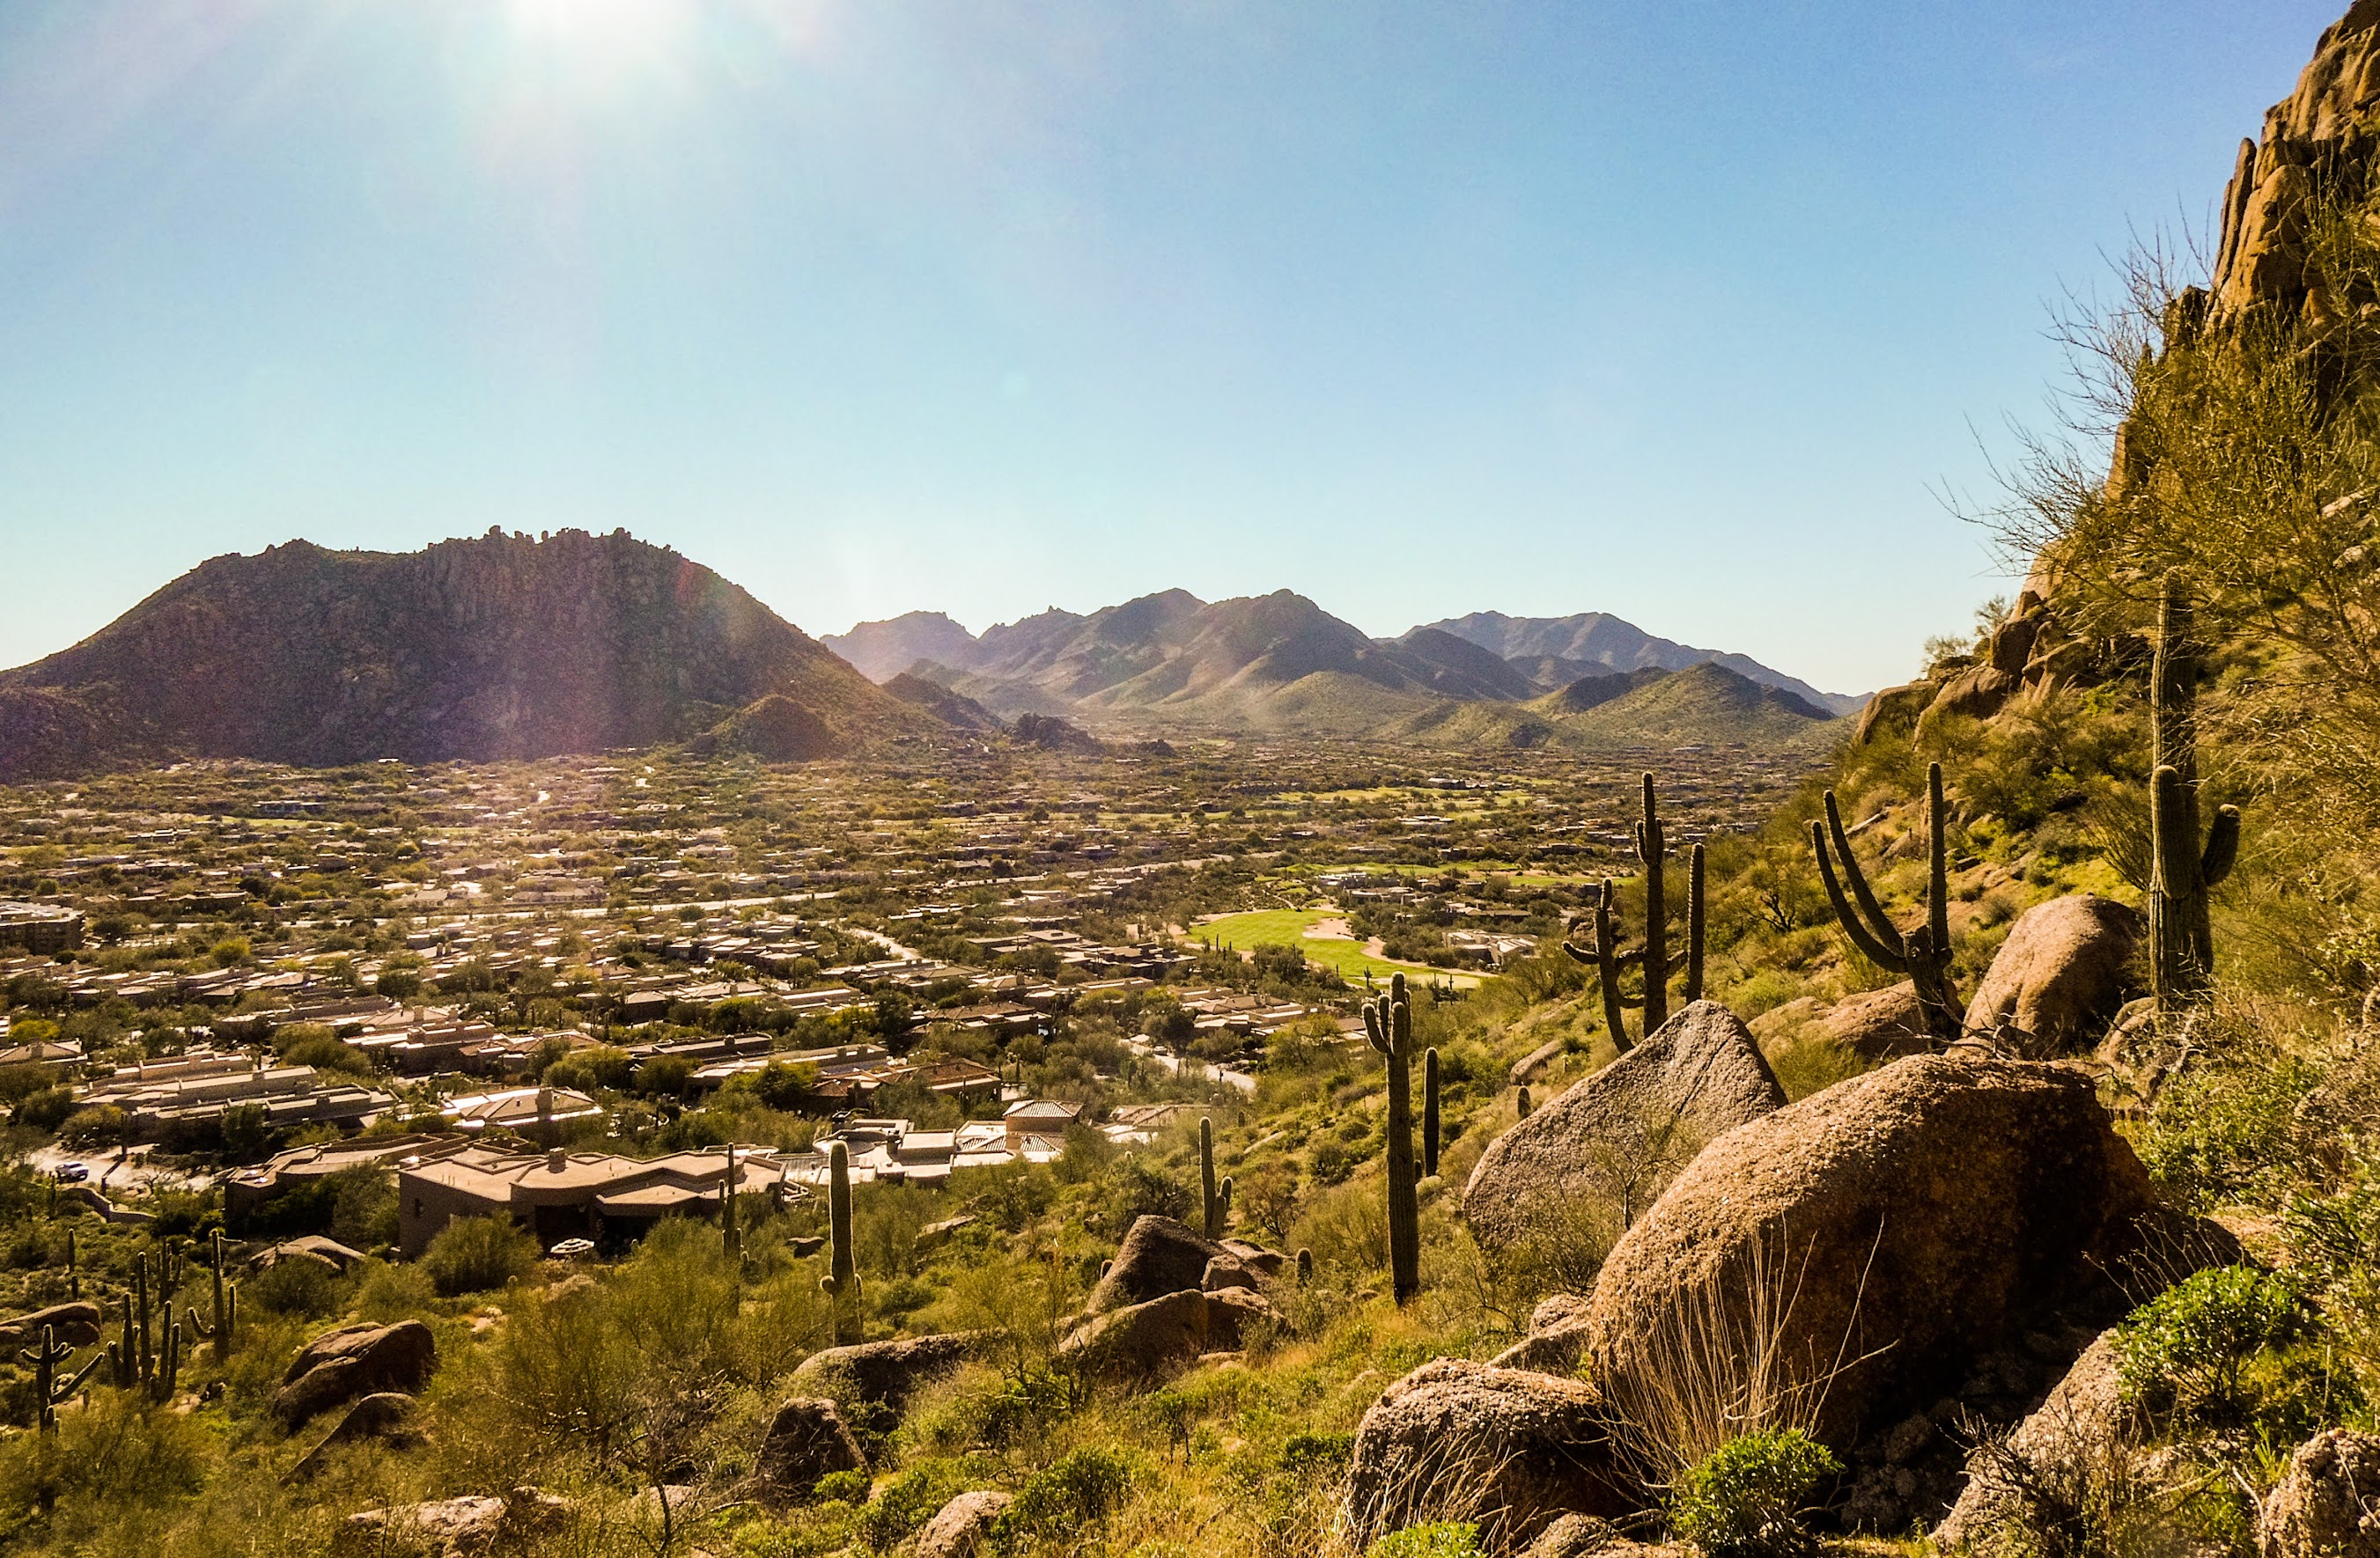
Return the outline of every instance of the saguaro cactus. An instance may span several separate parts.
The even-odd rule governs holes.
[[[169,1302],[163,1325],[163,1342],[155,1370],[150,1380],[150,1394],[152,1401],[162,1404],[171,1400],[176,1392],[182,1358],[183,1327],[179,1319],[172,1314]]]
[[[740,1274],[741,1240],[735,1201],[738,1180],[735,1145],[731,1141],[726,1147],[726,1164],[722,1174],[721,1212],[723,1246],[731,1266]]]
[[[863,1338],[859,1306],[860,1284],[854,1255],[848,1153],[844,1143],[838,1141],[829,1146],[829,1274],[820,1279],[820,1287],[833,1299],[834,1331],[838,1345],[855,1345]]]
[[[80,1297],[76,1234],[72,1227],[66,1229],[66,1263],[70,1298],[77,1299]]]
[[[72,1349],[55,1340],[54,1327],[45,1323],[42,1328],[39,1347],[19,1351],[20,1359],[33,1369],[38,1427],[42,1433],[56,1431],[55,1407],[79,1391],[85,1380],[105,1357],[96,1352],[81,1370],[62,1382],[57,1377],[57,1369],[70,1359]]]
[[[1949,978],[1951,950],[1948,923],[1947,828],[1941,765],[1929,764],[1927,792],[1929,869],[1925,921],[1905,934],[1885,914],[1853,853],[1831,789],[1824,796],[1825,820],[1811,823],[1811,837],[1822,880],[1836,915],[1856,949],[1872,962],[1912,980],[1928,1032],[1938,1042],[1957,1041],[1963,1030],[1964,1010]],[[1829,854],[1829,842],[1840,864],[1840,877]]]
[[[237,1285],[225,1283],[226,1262],[224,1234],[218,1229],[212,1235],[212,1324],[201,1322],[194,1306],[188,1310],[189,1328],[193,1335],[211,1339],[214,1359],[219,1362],[227,1359],[234,1347],[237,1302]]]
[[[1217,1181],[1211,1117],[1202,1117],[1200,1125],[1199,1153],[1202,1191],[1202,1231],[1208,1240],[1219,1240],[1224,1236],[1233,1189],[1233,1180],[1228,1176]]]
[[[2194,735],[2195,695],[2202,670],[2192,637],[2192,607],[2177,578],[2168,574],[2161,596],[2158,635],[2153,668],[2152,875],[2147,896],[2151,966],[2158,1008],[2171,1013],[2204,993],[2211,975],[2214,953],[2207,892],[2228,876],[2237,858],[2240,817],[2236,805],[2218,808],[2203,848],[2199,840],[2198,779]]]
[[[1397,1304],[1406,1304],[1418,1291],[1419,1229],[1411,1093],[1412,1017],[1403,973],[1393,974],[1389,994],[1363,1010],[1369,1043],[1386,1058],[1388,1078],[1386,1162],[1388,1225],[1393,1294]]]
[[[1630,1008],[1643,1008],[1643,1032],[1648,1035],[1666,1022],[1669,1013],[1669,979],[1682,971],[1685,976],[1682,997],[1689,1004],[1701,998],[1704,971],[1706,855],[1701,843],[1692,847],[1685,915],[1685,948],[1676,959],[1668,954],[1668,906],[1665,885],[1666,827],[1659,818],[1654,775],[1642,775],[1641,815],[1634,829],[1645,900],[1645,928],[1641,947],[1621,948],[1616,888],[1605,881],[1594,907],[1595,942],[1585,948],[1565,942],[1565,951],[1576,960],[1597,967],[1606,1023],[1616,1047],[1623,1052],[1633,1047],[1624,1015]],[[1621,986],[1621,972],[1632,964],[1643,971],[1643,996],[1628,999]]]
[[[1439,1051],[1432,1045],[1425,1052],[1422,1135],[1422,1172],[1424,1178],[1435,1178],[1439,1171],[1440,1124],[1440,1069]]]

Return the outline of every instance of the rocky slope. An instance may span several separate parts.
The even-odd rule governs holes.
[[[771,703],[722,735],[761,750],[810,758],[942,731],[942,722],[878,688],[830,651],[710,570],[619,531],[602,537],[567,529],[542,539],[495,532],[403,554],[330,550],[304,541],[211,561],[173,582],[87,641],[0,677],[0,780],[61,777],[106,767],[191,757],[244,757],[324,766],[390,756],[414,761],[511,759],[693,739],[766,698]]]

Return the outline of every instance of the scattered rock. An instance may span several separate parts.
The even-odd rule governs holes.
[[[394,1391],[370,1394],[357,1401],[340,1421],[289,1473],[288,1479],[296,1482],[312,1478],[327,1465],[331,1453],[341,1446],[370,1441],[401,1448],[419,1442],[420,1436],[410,1428],[415,1398]]]
[[[2026,1485],[2073,1485],[2093,1459],[2129,1453],[2123,1443],[2125,1418],[2112,1331],[2104,1333],[2084,1350],[2046,1400],[2011,1432],[2003,1446],[1981,1449],[1968,1458],[1966,1487],[1935,1533],[1937,1546],[1950,1552],[1987,1540],[2006,1520],[2022,1513]]]
[[[1748,1294],[1791,1295],[1774,1343],[1793,1371],[1810,1380],[1830,1374],[1816,1433],[1837,1449],[1852,1446],[1864,1424],[1889,1422],[1952,1388],[1973,1361],[2034,1316],[2069,1301],[2125,1307],[2109,1276],[2139,1247],[2139,1218],[2155,1204],[2147,1175],[2098,1105],[2091,1077],[2073,1067],[1924,1056],[1905,1058],[1732,1131],[1709,1146],[1613,1249],[1593,1292],[1588,1371],[1624,1409],[1634,1382],[1678,1367],[1664,1350],[1698,1330],[1696,1308],[1718,1303],[1741,1324]]]
[[[1218,1256],[1209,1262],[1201,1278],[1200,1286],[1202,1291],[1212,1293],[1227,1288],[1260,1291],[1258,1274],[1235,1257],[1227,1254]]]
[[[1529,1546],[1519,1554],[1519,1558],[1693,1558],[1694,1549],[1681,1545],[1643,1543],[1629,1538],[1608,1520],[1574,1514],[1563,1516],[1546,1528]]]
[[[796,1258],[805,1258],[818,1255],[823,1251],[827,1241],[823,1236],[805,1236],[792,1238],[789,1242],[790,1253]]]
[[[2380,1558],[2380,1438],[2343,1429],[2333,1429],[2314,1436],[2292,1453],[2286,1474],[2265,1500],[2260,1512],[2258,1535],[2262,1558]]]
[[[975,1224],[978,1220],[973,1214],[963,1214],[928,1225],[919,1230],[916,1247],[920,1254],[941,1248],[957,1232]]]
[[[1239,1260],[1241,1263],[1267,1278],[1277,1276],[1289,1263],[1289,1257],[1281,1251],[1269,1249],[1233,1238],[1226,1238],[1220,1242],[1226,1251]]]
[[[2129,971],[2143,930],[2141,914],[2127,906],[2092,894],[2074,894],[2038,904],[2019,917],[1980,984],[1963,1020],[1967,1030],[1985,1032],[2012,1028],[2023,1035],[2024,1053],[2036,1058],[2073,1053],[2095,1045],[2131,993]]]
[[[1229,1253],[1221,1245],[1206,1239],[1173,1218],[1143,1215],[1127,1233],[1109,1270],[1093,1291],[1087,1308],[1094,1314],[1123,1309],[1177,1292],[1199,1290],[1209,1262]]]
[[[568,1501],[523,1486],[500,1498],[476,1495],[370,1510],[350,1516],[335,1530],[331,1552],[338,1558],[392,1558],[398,1553],[419,1558],[454,1558],[509,1548],[562,1528],[573,1510]]]
[[[1474,1235],[1492,1254],[1544,1234],[1548,1224],[1576,1222],[1585,1205],[1618,1206],[1633,1195],[1637,1210],[1652,1201],[1661,1165],[1680,1166],[1714,1136],[1781,1107],[1786,1097],[1749,1031],[1720,1005],[1702,1000],[1691,1004],[1624,1056],[1546,1103],[1488,1146],[1472,1173],[1463,1194],[1463,1213]]]
[[[1536,1048],[1512,1064],[1508,1072],[1507,1080],[1508,1085],[1516,1087],[1528,1084],[1548,1066],[1566,1053],[1568,1046],[1566,1039],[1556,1038]]]
[[[1439,1359],[1390,1385],[1366,1413],[1358,1428],[1343,1493],[1342,1516],[1356,1549],[1366,1548],[1381,1534],[1430,1519],[1475,1519],[1492,1550],[1516,1549],[1527,1544],[1566,1513],[1617,1518],[1644,1502],[1615,1465],[1601,1425],[1601,1402],[1594,1387],[1581,1381],[1454,1359]]]
[[[50,1306],[0,1324],[0,1343],[16,1345],[39,1343],[43,1326],[51,1326],[55,1341],[72,1347],[92,1345],[102,1340],[102,1313],[98,1305],[85,1300]]]
[[[990,1339],[990,1333],[969,1332],[889,1340],[829,1348],[810,1356],[794,1372],[795,1383],[814,1390],[832,1390],[847,1384],[849,1395],[900,1409],[917,1387],[955,1370]]]
[[[1525,1337],[1493,1359],[1494,1367],[1561,1374],[1573,1373],[1588,1339],[1589,1299],[1578,1295],[1555,1294],[1541,1301],[1534,1310]]]
[[[427,1383],[437,1363],[434,1335],[419,1321],[407,1321],[385,1326],[364,1324],[342,1328],[315,1338],[298,1353],[273,1398],[270,1411],[285,1427],[294,1428],[323,1410],[367,1395],[383,1392],[416,1394]]]
[[[808,1500],[821,1479],[835,1472],[866,1468],[867,1460],[834,1401],[817,1397],[798,1397],[784,1401],[772,1419],[756,1455],[753,1476],[762,1504],[779,1508]]]
[[[314,1260],[341,1273],[366,1258],[363,1253],[325,1237],[306,1236],[273,1245],[254,1255],[249,1262],[252,1269],[262,1271],[285,1260],[298,1259]]]
[[[997,1491],[975,1491],[956,1495],[923,1528],[916,1540],[916,1558],[978,1558],[993,1524],[1013,1502],[1011,1495]]]

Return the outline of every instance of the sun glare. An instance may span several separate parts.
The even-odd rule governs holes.
[[[575,64],[598,76],[613,76],[661,63],[687,27],[692,12],[692,0],[509,0],[515,30],[522,41],[571,58]]]

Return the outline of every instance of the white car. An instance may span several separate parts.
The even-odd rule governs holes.
[[[58,1167],[55,1177],[61,1182],[77,1183],[88,1180],[89,1169],[83,1163],[71,1161],[63,1164]]]

